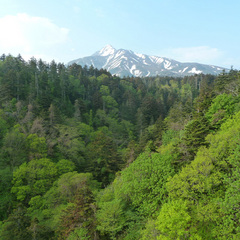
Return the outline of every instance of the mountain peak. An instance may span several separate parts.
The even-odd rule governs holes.
[[[101,49],[101,50],[96,53],[96,55],[103,56],[107,56],[111,55],[115,53],[116,49],[109,44],[107,45]]]
[[[82,65],[92,66],[99,69],[103,68],[115,75],[120,76],[129,76],[144,77],[160,75],[161,76],[184,76],[198,74],[220,74],[225,68],[215,66],[196,63],[182,63],[168,58],[155,56],[151,56],[144,54],[134,52],[130,50],[120,49],[116,49],[109,44],[91,56],[86,57],[74,60],[68,63],[69,64],[76,63]]]

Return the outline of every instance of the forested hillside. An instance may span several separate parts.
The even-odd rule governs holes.
[[[33,58],[26,63],[20,56],[16,57],[1,55],[0,61],[0,239],[6,240],[51,239],[137,240],[214,239],[240,239],[240,101],[240,72],[232,70],[228,73],[224,72],[218,76],[208,75],[198,75],[181,78],[159,77],[138,78],[134,77],[121,78],[111,75],[107,70],[84,67],[74,64],[67,67],[63,64],[54,62],[48,63]]]

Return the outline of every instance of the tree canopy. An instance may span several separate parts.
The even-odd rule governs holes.
[[[0,59],[0,232],[0,239],[12,240],[45,239],[53,240],[58,239],[130,240],[139,239],[145,240],[170,239],[215,240],[240,239],[239,189],[240,185],[240,120],[240,92],[239,71],[224,72],[218,76],[208,75],[197,75],[180,78],[166,77],[129,77],[119,78],[102,69],[74,64],[69,66],[53,61],[49,63],[32,58],[27,63],[23,58],[3,55]]]

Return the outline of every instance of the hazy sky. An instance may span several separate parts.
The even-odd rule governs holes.
[[[33,56],[48,61],[54,60],[66,63],[77,58],[91,55],[109,43],[117,49],[122,48],[145,54],[171,58],[183,62],[196,62],[240,69],[240,0],[234,0],[131,0],[0,0],[0,53],[11,54],[15,56],[19,53],[27,59]]]

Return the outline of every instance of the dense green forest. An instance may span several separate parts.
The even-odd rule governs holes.
[[[119,78],[102,69],[84,67],[74,64],[70,66],[54,62],[48,63],[33,58],[26,63],[20,55],[17,57],[1,55],[0,61],[0,239],[7,240],[87,239],[100,240],[116,239],[121,240],[169,240],[240,239],[240,72],[233,69],[218,76],[208,75],[198,75],[181,78],[161,77],[136,78],[132,77]]]

